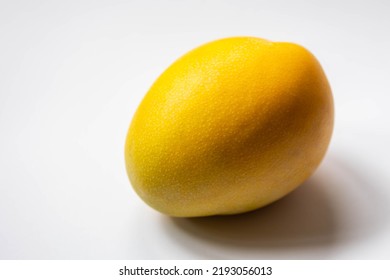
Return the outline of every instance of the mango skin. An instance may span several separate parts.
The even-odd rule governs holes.
[[[260,208],[281,198],[296,188],[312,174],[320,163],[325,154],[331,138],[334,114],[332,94],[328,81],[319,63],[311,53],[299,45],[283,42],[273,42],[253,37],[233,37],[210,42],[189,52],[177,60],[156,80],[137,109],[130,126],[125,145],[125,158],[127,172],[134,190],[146,203],[157,210],[170,216],[185,217],[236,214]]]

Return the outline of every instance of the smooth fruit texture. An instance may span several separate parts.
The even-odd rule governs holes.
[[[168,215],[186,217],[243,213],[264,206],[288,194],[312,174],[324,156],[331,138],[333,126],[333,104],[331,91],[324,72],[315,57],[303,47],[291,43],[273,42],[251,37],[235,37],[214,41],[194,49],[173,63],[154,83],[140,105],[134,116],[129,129],[125,146],[125,158],[128,175],[135,190],[146,203],[159,211]]]

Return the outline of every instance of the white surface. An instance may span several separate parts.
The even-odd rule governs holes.
[[[390,258],[390,179],[389,170],[390,116],[390,51],[390,1],[79,1],[3,1],[0,7],[0,259],[190,259],[218,258],[302,259],[353,259]],[[336,107],[336,126],[328,155],[314,176],[298,190],[282,200],[264,209],[240,216],[193,219],[174,219],[159,214],[140,201],[131,188],[125,172],[123,151],[128,125],[139,102],[157,76],[180,55],[202,43],[222,37],[236,35],[252,35],[276,41],[291,41],[302,44],[314,53],[322,64],[333,88]]]

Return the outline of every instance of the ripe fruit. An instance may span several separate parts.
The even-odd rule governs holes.
[[[128,175],[135,190],[146,203],[161,212],[169,215],[186,217],[242,213],[267,205],[291,192],[313,173],[325,154],[331,137],[333,126],[333,104],[331,90],[321,66],[312,54],[302,47],[291,43],[275,43],[254,37],[236,37],[214,41],[194,49],[176,61],[156,80],[143,100],[134,116],[128,132],[125,148],[125,156]]]

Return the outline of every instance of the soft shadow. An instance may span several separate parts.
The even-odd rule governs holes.
[[[200,238],[213,239],[219,242],[223,242],[244,246],[259,246],[263,247],[268,246],[284,246],[325,245],[332,242],[334,234],[337,230],[337,219],[336,215],[332,209],[328,197],[321,187],[322,184],[318,178],[314,177],[306,182],[298,189],[286,197],[264,208],[244,214],[228,216],[219,216],[196,218],[172,218],[174,224],[183,230]]]
[[[280,258],[285,259],[304,258],[330,258],[334,255],[344,254],[353,248],[353,243],[360,245],[382,231],[389,223],[387,216],[389,209],[389,204],[386,197],[381,194],[381,190],[384,186],[377,186],[374,179],[377,175],[366,172],[352,161],[344,162],[333,156],[328,158],[314,175],[296,190],[282,199],[268,206],[255,211],[239,215],[196,218],[172,218],[164,217],[162,221],[165,229],[172,240],[188,250],[193,257],[200,258]]]

